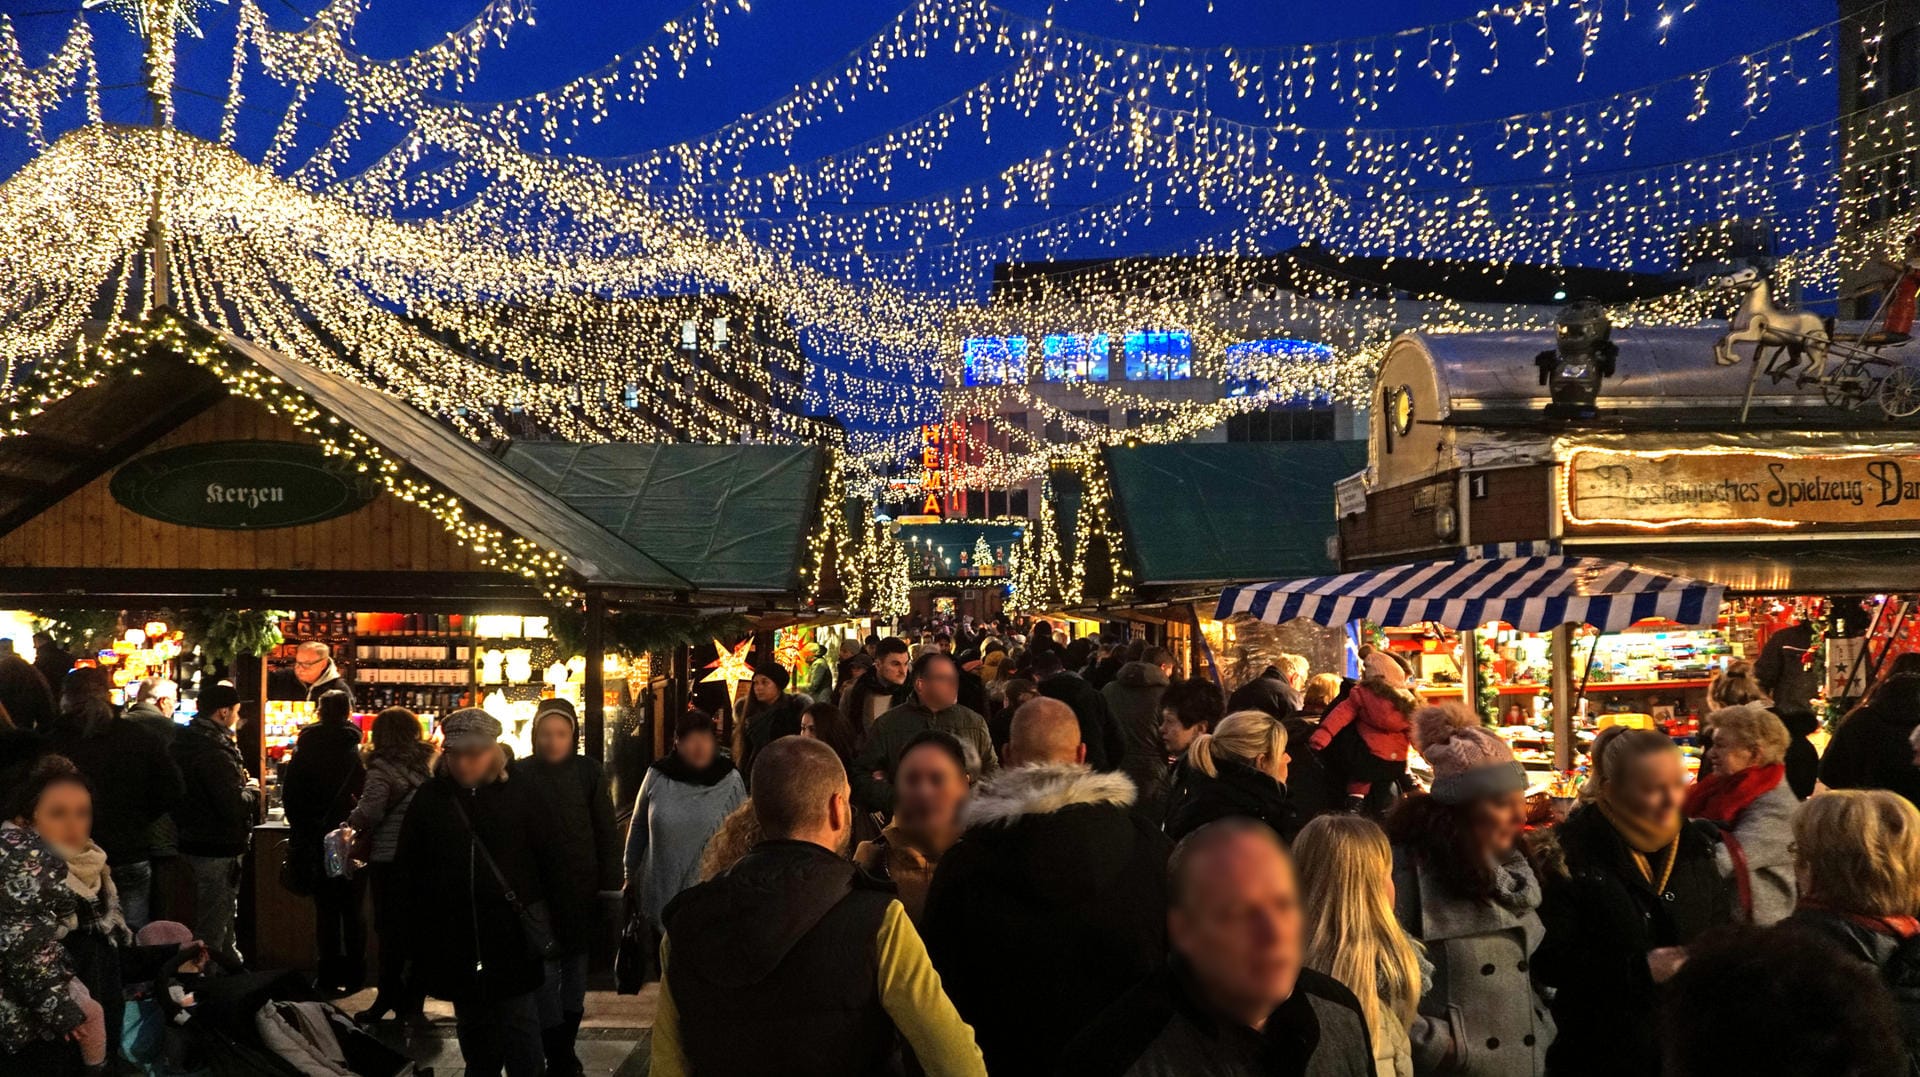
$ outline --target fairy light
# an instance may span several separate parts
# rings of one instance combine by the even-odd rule
[[[155,183],[165,182],[177,305],[186,317],[392,393],[476,438],[499,437],[527,422],[568,439],[828,442],[831,485],[872,497],[903,444],[887,431],[1020,409],[1065,434],[1018,431],[945,477],[951,489],[1005,488],[1063,466],[1086,468],[1097,533],[1106,494],[1096,449],[1117,440],[1172,441],[1290,397],[1356,402],[1403,316],[1329,273],[1294,272],[1290,302],[1309,305],[1332,357],[1255,356],[1243,372],[1255,391],[1208,402],[1165,401],[1128,384],[1080,384],[1043,400],[1028,384],[962,388],[955,374],[965,338],[1181,327],[1192,334],[1195,377],[1224,376],[1240,307],[1263,290],[1258,252],[1282,231],[1347,251],[1557,264],[1573,250],[1623,268],[1667,264],[1678,238],[1740,216],[1776,219],[1780,282],[1828,295],[1855,256],[1897,249],[1897,235],[1881,228],[1816,251],[1831,218],[1855,220],[1907,161],[1857,147],[1915,145],[1916,125],[1905,105],[1844,118],[1854,150],[1843,160],[1833,122],[1744,143],[1696,160],[1617,167],[1655,103],[1681,101],[1692,122],[1722,124],[1734,140],[1787,90],[1833,74],[1841,35],[1831,23],[1660,83],[1520,114],[1442,126],[1387,127],[1375,115],[1398,94],[1439,91],[1552,59],[1580,81],[1604,42],[1679,30],[1691,2],[1636,11],[1624,0],[1519,0],[1432,25],[1348,39],[1264,47],[1186,48],[1079,32],[981,0],[914,0],[846,59],[723,127],[636,157],[592,159],[574,150],[583,131],[645,105],[660,82],[707,62],[747,0],[696,0],[651,37],[565,84],[502,102],[468,98],[486,55],[533,19],[526,0],[483,0],[473,18],[415,54],[379,60],[356,50],[356,27],[376,0],[330,0],[301,26],[275,29],[261,0],[234,0],[238,29],[216,141],[99,127],[97,59],[84,17],[40,66],[25,64],[11,25],[0,16],[0,117],[43,145],[45,119],[80,98],[92,125],[67,133],[0,189],[0,387],[47,369],[84,383],[92,357],[71,347],[104,296],[110,333],[147,318],[142,246]],[[1118,250],[1153,221],[1186,212],[1235,222],[1195,242],[1192,259],[1048,276],[981,304],[972,292],[991,265]],[[823,157],[801,151],[815,125],[909,85],[935,53],[979,56],[986,77],[914,119]],[[963,134],[1046,116],[1063,138],[982,180],[905,201],[889,197],[899,175],[934,167]],[[746,333],[690,357],[674,343],[687,309],[654,296],[742,296],[796,324],[777,341]],[[823,515],[804,545],[803,587],[818,600],[829,558],[892,578],[883,548]],[[1538,328],[1543,311],[1415,297],[1424,327],[1435,331]],[[1692,289],[1612,311],[1617,326],[1684,324],[1727,311],[1728,295]],[[1085,580],[1040,528],[1022,541],[1019,577],[1057,595]],[[264,78],[283,88],[256,161],[233,152],[247,91]],[[121,0],[118,9],[192,33],[190,0]],[[1019,206],[1051,212],[1082,186],[1101,200],[995,234],[994,216]],[[1121,432],[1068,414],[1081,405],[1140,415]],[[845,439],[801,413],[829,413],[855,430]],[[365,153],[373,131],[404,132],[386,152]],[[845,365],[807,370],[807,352],[850,356]],[[1808,200],[1824,212],[1780,214]]]

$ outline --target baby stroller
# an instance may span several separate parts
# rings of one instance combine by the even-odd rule
[[[168,1068],[156,1069],[148,1062],[149,1073],[176,1073],[222,1077],[313,1077],[318,1074],[346,1077],[428,1077],[405,1055],[357,1027],[344,1012],[319,1000],[306,979],[293,971],[247,972],[233,965],[225,975],[203,979],[192,990],[194,1005],[183,1009],[169,990],[181,964],[192,955],[184,954],[167,965],[155,981],[151,999],[170,1033],[177,1038],[176,1049],[166,1052]]]

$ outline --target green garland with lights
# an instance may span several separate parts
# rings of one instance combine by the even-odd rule
[[[363,434],[326,415],[310,399],[275,376],[234,358],[230,349],[167,311],[155,318],[105,339],[86,352],[91,361],[59,363],[35,384],[33,403],[21,405],[22,393],[15,393],[12,420],[38,414],[53,402],[124,369],[139,377],[138,362],[153,354],[174,354],[216,375],[231,394],[254,401],[314,438],[325,454],[342,458],[356,473],[373,475],[393,495],[425,510],[487,566],[528,580],[555,604],[570,604],[579,596],[562,556],[468,515],[467,507],[458,497],[434,483],[413,476]]]
[[[1047,612],[1066,605],[1065,586],[1057,520],[1054,509],[1055,497],[1051,479],[1043,479],[1038,504],[1038,515],[1015,548],[1011,577],[1012,588],[1005,605],[1010,612],[1023,613]]]
[[[1117,520],[1117,509],[1104,456],[1097,449],[1077,456],[1074,465],[1082,480],[1083,491],[1075,529],[1075,548],[1065,590],[1066,604],[1072,606],[1104,602],[1122,603],[1133,596],[1132,571],[1127,561],[1124,536]],[[1109,583],[1106,595],[1089,594],[1088,581],[1096,542],[1103,542]]]

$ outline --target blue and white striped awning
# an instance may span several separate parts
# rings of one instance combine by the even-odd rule
[[[1302,617],[1332,627],[1363,619],[1394,628],[1432,622],[1459,630],[1502,621],[1521,631],[1542,632],[1567,623],[1588,624],[1604,632],[1617,632],[1642,619],[1661,618],[1684,625],[1711,625],[1716,621],[1725,589],[1723,585],[1649,572],[1618,561],[1556,555],[1483,557],[1477,551],[1457,560],[1424,562],[1315,578],[1230,587],[1222,592],[1215,617],[1223,620],[1243,613],[1275,625]]]

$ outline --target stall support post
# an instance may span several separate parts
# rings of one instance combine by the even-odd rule
[[[1489,721],[1482,709],[1479,694],[1479,661],[1478,654],[1479,634],[1477,628],[1467,628],[1460,633],[1462,652],[1461,669],[1465,704],[1481,725],[1485,725]]]
[[[663,727],[664,739],[669,741],[681,715],[685,714],[689,708],[692,679],[691,658],[691,646],[682,642],[674,648],[669,684],[671,693],[668,700],[668,712]]]
[[[587,591],[585,598],[585,627],[584,632],[585,664],[583,689],[585,706],[584,722],[587,754],[597,761],[605,758],[605,731],[604,636],[605,596],[599,591]]]
[[[1551,686],[1553,708],[1554,766],[1557,771],[1563,772],[1572,769],[1574,748],[1574,690],[1571,672],[1573,638],[1571,625],[1563,624],[1552,629],[1550,642]]]

